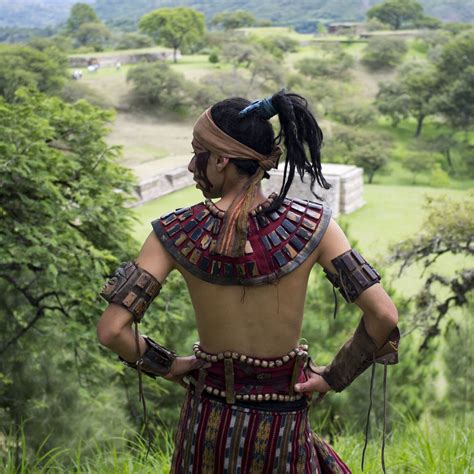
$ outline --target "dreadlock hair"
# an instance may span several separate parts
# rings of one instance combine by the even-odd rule
[[[261,117],[257,110],[243,118],[239,116],[239,112],[250,104],[248,100],[241,98],[232,98],[224,100],[214,105],[211,109],[211,115],[213,120],[218,127],[233,138],[262,154],[270,154],[274,146],[283,142],[286,149],[285,164],[282,185],[278,197],[268,210],[272,210],[279,206],[288,192],[297,171],[302,181],[305,174],[309,174],[311,183],[311,191],[316,181],[323,189],[328,189],[332,186],[327,182],[322,173],[320,151],[323,139],[323,134],[316,120],[308,107],[308,103],[302,96],[282,90],[271,97],[272,103],[278,114],[280,125],[280,131],[276,138],[270,121]],[[241,172],[251,176],[258,170],[259,166],[257,161],[232,159],[232,162]],[[319,197],[312,191],[315,196]]]

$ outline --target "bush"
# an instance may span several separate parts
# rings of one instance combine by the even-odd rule
[[[449,187],[450,185],[450,179],[448,174],[442,169],[440,164],[436,163],[433,168],[433,170],[431,174],[431,185],[434,187]]]
[[[365,49],[362,61],[366,66],[373,70],[377,70],[393,68],[401,63],[404,55],[407,51],[407,47],[403,41],[397,39],[387,38],[371,38],[368,43]]]
[[[375,109],[371,106],[357,101],[343,100],[345,101],[339,101],[331,112],[336,120],[346,125],[353,125],[358,126],[370,124],[375,119],[376,113]]]
[[[296,68],[303,74],[309,77],[329,77],[337,79],[343,79],[348,78],[350,68],[354,65],[354,61],[353,57],[340,49],[321,57],[303,58],[296,63]]]
[[[179,114],[186,114],[192,104],[189,91],[195,87],[187,81],[182,74],[175,71],[166,63],[162,62],[156,62],[152,63],[144,63],[136,66],[130,69],[127,74],[127,82],[133,82],[133,87],[131,98],[131,104],[143,109],[156,112],[165,110],[176,112]]]
[[[213,49],[209,55],[209,62],[214,64],[218,63],[220,59],[219,56],[219,49],[215,48],[213,48]]]
[[[121,36],[117,44],[116,48],[120,50],[135,49],[145,48],[153,46],[153,40],[148,36],[142,34],[136,33],[126,33]]]
[[[85,84],[78,81],[69,81],[64,87],[61,93],[61,98],[65,101],[69,103],[74,103],[81,99],[85,100],[91,104],[103,108],[112,108],[113,106],[111,102],[105,97],[101,95],[89,86]]]

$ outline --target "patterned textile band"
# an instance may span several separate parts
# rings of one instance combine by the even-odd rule
[[[212,363],[211,367],[207,369],[201,369],[191,372],[188,378],[189,383],[196,387],[196,392],[199,396],[203,391],[218,397],[225,397],[227,403],[233,404],[241,401],[266,402],[272,401],[291,402],[303,398],[302,394],[294,392],[294,384],[306,381],[304,370],[308,356],[307,352],[308,348],[307,344],[302,344],[281,357],[264,359],[247,356],[236,352],[227,351],[216,354],[210,354],[203,351],[200,345],[196,342],[194,349],[196,357]]]
[[[293,474],[317,474],[321,473],[338,474],[350,474],[350,470],[328,444],[312,432],[309,424],[307,408],[286,412],[245,408],[220,402],[205,395],[197,399],[190,390],[182,407],[179,424],[175,437],[175,446],[170,473],[222,473],[233,474],[242,473],[255,474],[270,473]]]

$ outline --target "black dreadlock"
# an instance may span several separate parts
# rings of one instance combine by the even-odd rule
[[[243,118],[239,116],[239,112],[250,104],[248,100],[241,98],[232,98],[224,100],[214,105],[211,109],[211,115],[213,120],[220,129],[235,139],[262,154],[270,154],[274,146],[283,140],[286,150],[285,165],[282,186],[278,197],[270,210],[278,206],[287,195],[297,170],[301,180],[307,172],[310,176],[312,190],[316,182],[325,189],[329,189],[330,185],[325,179],[321,171],[320,151],[323,139],[323,134],[316,120],[309,109],[306,99],[297,94],[281,91],[272,96],[272,105],[278,113],[280,124],[280,133],[275,137],[273,127],[269,121],[261,117],[257,111]],[[257,161],[232,159],[232,163],[244,174],[252,175],[260,168]],[[309,152],[309,159],[306,151],[305,144]]]

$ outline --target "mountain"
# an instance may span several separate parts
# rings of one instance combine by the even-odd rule
[[[144,14],[155,9],[163,7],[188,6],[203,12],[209,21],[218,11],[231,11],[240,9],[249,11],[259,19],[270,19],[276,24],[282,25],[303,26],[316,20],[357,21],[363,20],[367,9],[381,1],[374,0],[94,0],[79,0],[92,5],[103,20],[110,24],[132,26]],[[0,0],[0,26],[38,27],[42,28],[59,24],[67,19],[71,7],[77,0]],[[474,11],[471,0],[421,0],[426,14],[434,16],[444,21],[474,22]]]

